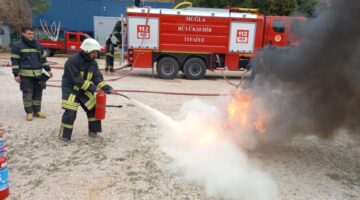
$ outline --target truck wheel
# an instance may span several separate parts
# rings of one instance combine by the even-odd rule
[[[189,59],[185,62],[183,71],[187,79],[193,80],[197,80],[201,79],[205,76],[206,70],[206,66],[205,62],[202,59],[195,57]]]
[[[161,59],[160,60],[157,64],[157,65],[156,69],[159,77],[165,79],[173,79],[178,74],[179,70],[179,64],[176,59],[175,59],[171,57],[165,57]]]

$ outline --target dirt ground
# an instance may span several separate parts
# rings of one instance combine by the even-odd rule
[[[172,160],[160,150],[158,140],[161,135],[157,121],[140,107],[119,96],[108,96],[108,104],[121,104],[124,108],[107,108],[107,118],[103,122],[103,139],[95,139],[87,137],[87,121],[85,113],[79,109],[71,144],[66,146],[58,142],[58,134],[63,111],[61,107],[61,90],[56,87],[49,87],[44,91],[42,109],[48,115],[47,119],[35,119],[31,122],[26,121],[18,84],[13,79],[10,67],[0,66],[0,122],[6,126],[5,140],[8,144],[8,164],[10,172],[10,199],[34,199],[38,200],[57,199],[197,199],[216,199],[208,196],[203,188],[167,170],[167,166]],[[263,148],[247,155],[257,159],[262,170],[270,174],[278,186],[279,199],[290,200],[336,200],[343,199],[351,200],[360,199],[360,137],[355,135],[339,134],[330,140],[321,140],[312,136],[296,138],[288,144],[269,149]],[[149,70],[137,69],[123,79],[109,82],[115,89],[126,90],[215,94],[224,93],[234,87],[225,82],[219,72],[209,72],[205,80],[191,81],[184,79],[182,75],[173,80],[160,80]],[[137,92],[125,92],[123,93],[170,116],[175,116],[183,103],[196,98],[210,104],[216,103],[218,96],[198,96],[168,95]],[[49,84],[60,85],[63,69],[53,69],[54,77]],[[48,59],[54,66],[62,66],[66,59],[54,57]],[[104,73],[105,79],[115,78],[123,75],[124,71],[117,71],[113,74]],[[242,73],[228,73],[232,76],[231,81],[239,82]],[[6,63],[10,56],[9,54],[0,54],[0,65]],[[99,60],[100,68],[104,68],[104,60]]]

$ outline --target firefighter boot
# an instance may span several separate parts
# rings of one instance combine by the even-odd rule
[[[38,112],[34,114],[34,117],[41,118],[46,118],[46,117],[45,113],[41,112]]]
[[[95,132],[88,132],[88,136],[91,137],[97,137],[97,133]]]
[[[32,121],[33,119],[33,114],[31,113],[27,113],[26,118],[27,121]]]
[[[62,146],[66,146],[70,144],[70,140],[69,140],[65,138],[59,137],[59,144]]]

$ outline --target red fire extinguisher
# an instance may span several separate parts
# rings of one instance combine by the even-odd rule
[[[95,116],[96,119],[101,120],[105,119],[106,105],[106,94],[103,92],[101,91],[97,93],[96,97],[96,101]]]
[[[6,157],[0,156],[0,199],[2,200],[8,197],[9,195],[9,190],[8,173],[7,161]]]

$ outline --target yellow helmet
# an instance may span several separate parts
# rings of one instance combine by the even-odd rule
[[[80,48],[87,53],[91,52],[92,51],[100,51],[101,49],[101,47],[99,43],[94,39],[92,38],[88,38],[84,40],[81,45]]]

